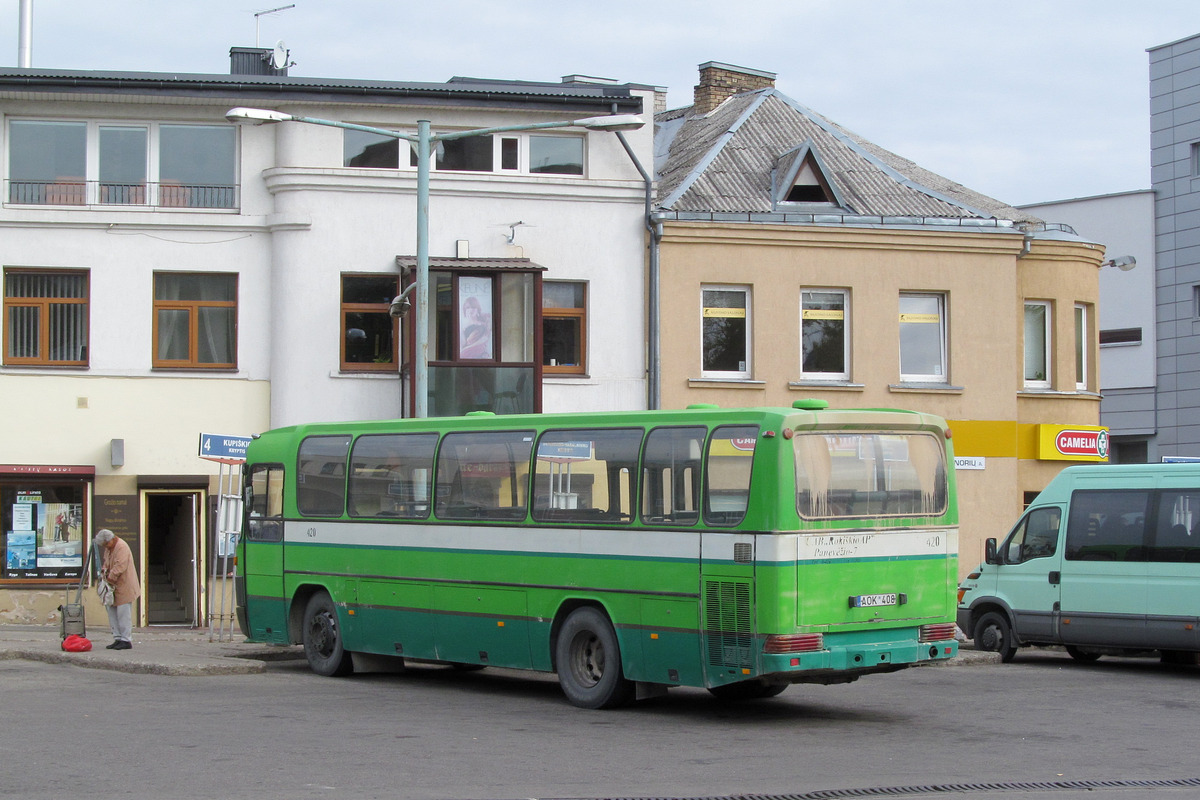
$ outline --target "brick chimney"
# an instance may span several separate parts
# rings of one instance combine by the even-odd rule
[[[736,94],[767,88],[774,88],[776,73],[750,69],[711,61],[700,65],[700,82],[694,89],[694,99],[693,114],[706,114],[712,111],[726,99]]]

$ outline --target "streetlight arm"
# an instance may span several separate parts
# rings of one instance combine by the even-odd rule
[[[417,136],[397,131],[331,120],[293,115],[273,110],[239,107],[228,110],[225,118],[232,122],[250,121],[259,124],[266,124],[290,121],[359,131],[413,142],[417,141]]]

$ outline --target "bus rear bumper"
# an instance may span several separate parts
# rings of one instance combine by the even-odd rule
[[[925,662],[947,660],[957,655],[958,645],[953,639],[944,641],[920,642],[912,640],[891,642],[836,645],[820,651],[782,654],[762,654],[760,677],[770,676],[771,680],[791,682],[840,682],[830,679],[840,675],[851,681],[862,675],[894,671]]]

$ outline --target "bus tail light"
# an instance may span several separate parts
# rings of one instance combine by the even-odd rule
[[[920,630],[919,641],[923,643],[947,640],[951,640],[955,638],[955,623],[952,622],[948,623],[944,623],[921,625]]]
[[[823,639],[823,634],[817,633],[808,634],[770,635],[766,638],[763,653],[768,654],[780,654],[810,652],[824,650]]]

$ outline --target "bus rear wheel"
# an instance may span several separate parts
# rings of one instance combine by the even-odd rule
[[[976,647],[981,650],[999,653],[1004,664],[1010,662],[1016,653],[1017,647],[1012,629],[1005,616],[997,612],[988,612],[981,617],[975,627],[973,637]]]
[[[570,613],[563,624],[556,642],[556,666],[561,687],[569,702],[578,707],[590,709],[612,708],[628,703],[634,695],[634,684],[625,678],[622,671],[619,644],[613,627],[605,615],[593,607],[582,607]]]
[[[348,675],[353,671],[353,662],[350,654],[345,650],[335,606],[329,595],[323,591],[310,598],[305,610],[302,633],[304,651],[311,669],[319,675],[334,677]]]

